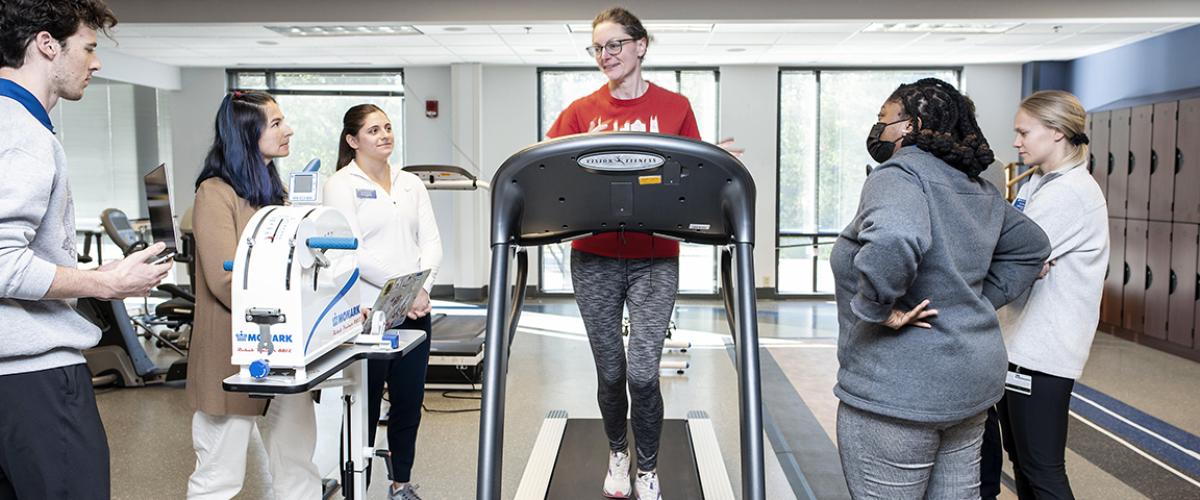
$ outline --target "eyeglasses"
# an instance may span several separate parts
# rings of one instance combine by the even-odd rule
[[[615,56],[621,52],[624,44],[635,41],[637,39],[631,38],[623,39],[611,40],[602,46],[597,44],[592,45],[586,48],[586,50],[590,56],[594,58],[599,56],[602,49],[610,55]]]

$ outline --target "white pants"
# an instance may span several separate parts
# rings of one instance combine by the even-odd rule
[[[197,410],[193,418],[192,433],[196,459],[196,468],[189,480],[187,498],[191,500],[228,500],[238,494],[242,488],[245,475],[248,447],[252,430],[257,425],[261,433],[268,457],[271,482],[276,498],[280,500],[319,500],[322,495],[321,478],[313,460],[316,442],[316,424],[314,404],[310,393],[278,396],[272,400],[264,417],[234,416],[212,416]]]

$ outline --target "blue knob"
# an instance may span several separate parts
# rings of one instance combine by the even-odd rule
[[[223,269],[227,272],[231,272],[233,269],[234,265],[234,261],[230,260],[227,260],[223,262]]]
[[[263,379],[269,374],[270,370],[268,360],[262,359],[260,360],[256,360],[251,363],[249,367],[250,375],[256,379]]]

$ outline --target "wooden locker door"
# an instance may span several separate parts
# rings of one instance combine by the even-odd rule
[[[1107,196],[1109,213],[1110,217],[1126,217],[1127,194],[1128,184],[1128,171],[1131,109],[1113,110],[1110,125],[1109,159],[1110,167],[1108,174],[1108,185]]]
[[[1110,218],[1109,222],[1110,246],[1109,263],[1106,276],[1102,306],[1102,322],[1114,326],[1121,326],[1123,298],[1122,294],[1125,277],[1125,219]]]
[[[1166,339],[1168,334],[1168,321],[1172,243],[1172,222],[1153,222],[1148,223],[1148,233],[1146,259],[1147,264],[1145,294],[1144,323],[1143,332],[1150,336],[1161,339]]]
[[[1130,150],[1128,156],[1128,184],[1126,217],[1130,219],[1148,219],[1149,212],[1150,175],[1153,125],[1152,121],[1154,108],[1151,104],[1133,108],[1130,125]]]
[[[1109,150],[1110,124],[1111,112],[1092,113],[1091,118],[1090,155],[1093,168],[1092,170],[1093,176],[1107,199],[1108,157]]]
[[[1197,274],[1198,247],[1200,249],[1200,227],[1194,224],[1174,223],[1172,229],[1171,288],[1169,307],[1168,341],[1189,348],[1194,346],[1193,335],[1196,304],[1197,282],[1200,278]]]
[[[1157,221],[1173,221],[1172,208],[1174,193],[1175,175],[1174,171],[1176,142],[1176,116],[1178,109],[1178,102],[1154,104],[1150,180],[1149,219]]]
[[[1177,131],[1176,170],[1174,208],[1174,222],[1200,223],[1200,98],[1180,102],[1179,107]]]
[[[1127,267],[1122,271],[1126,273],[1126,279],[1123,290],[1122,326],[1127,330],[1135,332],[1142,332],[1144,322],[1146,283],[1148,222],[1143,220],[1126,220],[1125,240],[1125,262]]]

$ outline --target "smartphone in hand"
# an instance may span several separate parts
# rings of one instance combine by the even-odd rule
[[[175,250],[167,250],[152,259],[148,261],[149,264],[154,265],[159,265],[167,262],[173,259],[176,254]]]

